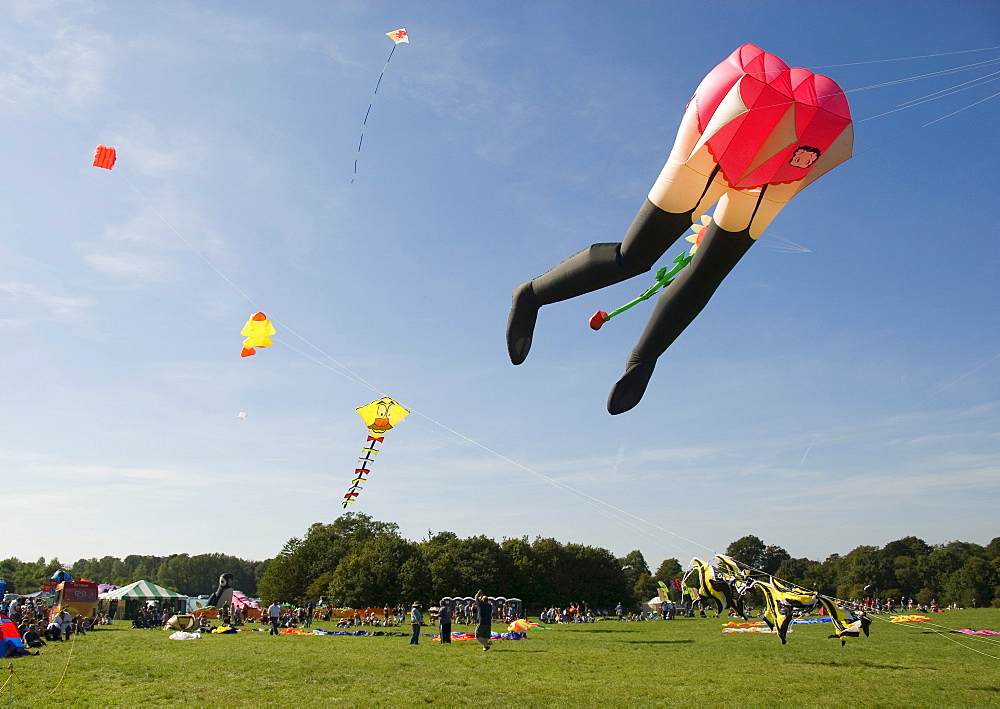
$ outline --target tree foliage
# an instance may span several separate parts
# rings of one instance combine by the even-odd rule
[[[481,535],[463,539],[451,532],[430,533],[420,543],[402,539],[395,524],[377,521],[364,514],[347,513],[330,524],[313,524],[302,538],[291,538],[274,558],[261,562],[220,554],[86,558],[65,567],[57,559],[26,562],[11,558],[0,561],[0,578],[6,579],[8,592],[29,593],[40,589],[61,567],[76,577],[121,586],[143,578],[188,595],[203,595],[214,590],[221,573],[234,573],[237,589],[266,601],[301,603],[325,597],[337,606],[373,607],[418,601],[430,604],[444,596],[471,595],[480,589],[488,594],[521,598],[530,608],[586,603],[593,609],[611,609],[618,603],[633,609],[656,593],[657,584],[681,577],[683,569],[677,558],[664,559],[654,574],[638,549],[619,558],[607,549],[563,542],[550,538],[506,538],[499,542]],[[806,588],[837,597],[914,598],[923,603],[1000,606],[1000,536],[984,546],[960,541],[931,545],[912,535],[878,546],[862,545],[844,555],[832,554],[824,562],[790,556],[786,550],[748,534],[727,546],[726,554],[748,566]]]

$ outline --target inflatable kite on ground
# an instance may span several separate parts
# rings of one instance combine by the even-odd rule
[[[210,596],[207,602],[208,607],[222,608],[227,605],[231,605],[234,591],[233,584],[233,574],[229,573],[223,573],[219,579],[219,584],[217,588]]]
[[[199,626],[199,620],[196,616],[189,614],[175,614],[169,618],[166,624],[169,628],[186,633],[191,633],[197,630]]]
[[[365,476],[370,472],[369,463],[373,462],[373,456],[379,452],[375,447],[376,443],[381,443],[385,433],[396,425],[408,415],[409,411],[390,398],[384,397],[356,409],[369,431],[365,446],[362,450],[364,456],[359,458],[360,466],[353,471],[355,476],[342,504],[345,508],[357,498],[361,489],[361,483],[366,481]]]
[[[692,574],[697,574],[698,582],[697,586],[689,586],[689,592],[692,600],[713,606],[719,614],[728,609],[737,613],[740,617],[747,618],[743,598],[753,582],[744,571],[740,569],[737,563],[728,557],[717,555],[714,559],[717,569],[709,563],[697,558],[692,559],[689,568],[682,581],[683,584]]]
[[[393,42],[393,46],[383,67],[379,77],[368,108],[364,118],[354,165],[354,177],[352,177],[352,184],[357,175],[357,166],[363,140],[368,117],[372,108],[373,103],[385,71],[397,45],[401,43],[409,43],[408,33],[404,27],[386,34]]]
[[[98,145],[95,151],[93,166],[111,170],[116,162],[116,149],[112,147],[108,147],[103,145]]]
[[[771,576],[743,566],[730,557],[717,554],[711,563],[696,558],[691,561],[682,581],[687,586],[691,599],[715,607],[718,613],[728,609],[747,619],[743,598],[754,587],[763,595],[765,607],[762,617],[765,625],[779,637],[784,645],[791,624],[832,622],[837,632],[830,638],[840,638],[845,645],[845,638],[868,635],[871,621],[864,613],[857,614],[837,604],[836,600],[797,586],[784,584]],[[795,620],[795,616],[808,614],[821,607],[828,613],[828,618]],[[733,627],[753,626],[755,623],[727,623]],[[697,585],[687,583],[689,578],[697,574]],[[727,630],[723,632],[742,632],[734,630]]]
[[[891,618],[891,622],[896,623],[921,622],[929,621],[930,617],[919,615],[901,615],[899,616],[895,616]]]
[[[666,249],[717,202],[712,219],[693,258],[661,293],[644,331],[627,360],[626,371],[610,392],[607,408],[612,415],[632,409],[641,400],[657,360],[704,307],[722,281],[789,200],[821,176],[850,157],[853,143],[852,121],[846,96],[833,80],[800,68],[789,68],[781,59],[747,43],[738,49],[703,80],[688,105],[669,158],[621,243],[597,243],[515,289],[507,329],[508,352],[513,365],[522,364],[529,351],[539,308],[617,283],[650,270]]]
[[[258,312],[250,317],[241,331],[241,335],[246,338],[243,342],[243,348],[241,352],[241,357],[256,355],[256,347],[265,348],[273,344],[270,336],[276,334],[275,328],[262,312]]]
[[[826,611],[837,632],[829,638],[839,638],[844,646],[848,637],[858,638],[862,632],[868,637],[871,620],[863,612],[859,615],[838,605],[835,599],[794,586],[786,586],[770,577],[769,581],[755,580],[754,585],[762,591],[765,599],[766,607],[764,619],[770,627],[776,630],[783,644],[786,642],[786,634],[795,614],[806,614],[821,606]]]
[[[827,637],[840,639],[843,647],[846,643],[846,638],[859,638],[862,631],[867,638],[870,632],[871,619],[864,613],[858,615],[848,609],[839,607],[833,600],[819,594],[816,598],[827,612],[837,632]]]

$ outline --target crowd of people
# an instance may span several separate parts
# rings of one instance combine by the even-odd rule
[[[26,648],[35,649],[34,655],[49,642],[68,641],[73,634],[82,635],[89,631],[101,620],[100,616],[84,617],[80,614],[73,615],[65,610],[55,611],[46,600],[28,597],[23,599],[15,598],[9,601],[0,602],[0,613],[8,616],[17,627]]]

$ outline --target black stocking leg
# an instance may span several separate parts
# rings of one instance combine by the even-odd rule
[[[641,400],[658,358],[702,310],[723,280],[754,242],[747,229],[739,232],[728,232],[713,223],[707,231],[692,261],[660,295],[644,331],[626,363],[626,372],[611,390],[607,404],[609,413],[616,414],[630,410]]]
[[[510,359],[516,365],[524,361],[530,348],[538,309],[543,305],[558,302],[614,284],[649,270],[664,252],[692,223],[692,213],[669,213],[658,208],[647,199],[635,218],[622,243],[607,243],[595,244],[572,256],[544,274],[517,287],[514,292],[507,330],[507,342]]]

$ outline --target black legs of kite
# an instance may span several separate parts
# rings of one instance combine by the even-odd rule
[[[639,340],[627,359],[625,373],[611,390],[607,405],[609,413],[616,414],[630,410],[641,400],[658,358],[674,341],[702,310],[723,280],[754,243],[747,230],[736,232],[726,231],[713,222],[708,229],[691,262],[659,296],[653,311]]]
[[[692,224],[692,212],[670,213],[658,208],[647,199],[634,220],[622,243],[595,244],[567,259],[543,275],[521,285],[515,290],[507,328],[507,341],[510,358],[515,365],[522,363],[529,352],[538,309],[543,305],[558,302],[614,284],[650,270],[660,257]],[[728,232],[713,222],[702,240],[692,261],[660,295],[643,334],[627,360],[625,373],[611,391],[608,401],[608,412],[618,414],[633,408],[641,399],[651,376],[657,359],[705,306],[722,281],[754,242],[747,229],[739,232]]]
[[[516,365],[521,364],[528,354],[538,309],[542,306],[575,297],[622,281],[650,270],[657,260],[692,224],[692,212],[679,214],[664,212],[646,199],[622,242],[595,244],[570,257],[549,271],[515,289],[507,329],[507,342],[510,359]]]

